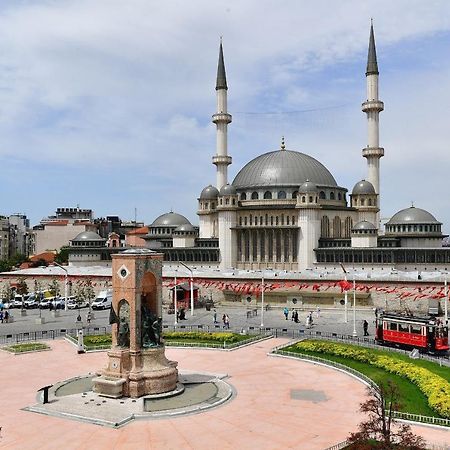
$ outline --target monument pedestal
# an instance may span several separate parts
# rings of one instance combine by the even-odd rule
[[[165,347],[162,345],[154,348],[148,348],[135,352],[125,349],[117,348],[108,352],[108,366],[105,370],[101,371],[101,376],[94,379],[94,391],[102,395],[111,396],[111,390],[121,388],[121,395],[128,397],[136,398],[147,395],[159,394],[175,390],[177,385],[178,376],[177,363],[173,361],[169,361],[165,356]]]

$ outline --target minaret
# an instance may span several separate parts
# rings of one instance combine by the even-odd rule
[[[384,103],[378,99],[378,77],[379,75],[377,61],[373,25],[371,24],[366,74],[367,88],[367,99],[362,105],[362,111],[367,114],[368,124],[368,142],[367,147],[362,150],[363,157],[367,158],[368,168],[368,173],[367,180],[371,182],[375,189],[376,194],[380,194],[379,181],[379,159],[384,156],[384,149],[379,146],[379,114],[384,108]]]
[[[227,126],[232,120],[232,116],[227,113],[227,88],[226,75],[223,55],[222,40],[221,40],[220,44],[216,86],[217,98],[217,112],[212,117],[212,122],[216,124],[217,129],[216,150],[216,154],[212,159],[213,164],[217,166],[217,177],[216,186],[219,191],[228,182],[227,177],[227,166],[232,163],[232,158],[228,156],[227,145]]]

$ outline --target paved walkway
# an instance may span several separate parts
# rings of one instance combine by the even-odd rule
[[[118,430],[22,411],[21,408],[35,403],[37,389],[47,384],[94,371],[104,366],[106,359],[104,352],[77,355],[73,346],[61,340],[51,342],[52,351],[16,356],[0,352],[2,382],[0,386],[0,423],[1,429],[0,448],[25,450],[48,449],[175,449],[289,449],[323,449],[345,439],[349,430],[354,430],[362,417],[358,410],[359,404],[365,397],[365,388],[360,382],[345,374],[305,362],[266,356],[270,348],[286,341],[280,339],[271,339],[231,352],[195,349],[167,349],[168,358],[179,361],[179,367],[188,370],[229,373],[229,381],[238,392],[234,399],[222,406],[204,413],[169,419],[136,421]],[[423,427],[414,429],[434,444],[450,442],[450,432]]]

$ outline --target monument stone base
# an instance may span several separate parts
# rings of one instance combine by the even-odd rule
[[[114,396],[118,395],[119,390],[121,389],[121,396],[136,398],[147,395],[159,394],[176,390],[178,378],[177,362],[169,361],[165,356],[165,347],[161,345],[156,347],[146,348],[135,352],[128,349],[118,348],[111,349],[108,353],[108,367],[99,373],[100,376],[94,379],[94,391],[101,395],[111,396],[111,391],[113,385],[114,387]]]

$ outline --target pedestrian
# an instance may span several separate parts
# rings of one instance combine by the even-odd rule
[[[223,314],[222,319],[223,325],[225,329],[226,315],[226,314]]]
[[[317,318],[321,317],[320,316],[320,308],[321,307],[317,306],[316,311]]]
[[[217,312],[215,308],[214,310],[214,315],[213,313],[214,322],[212,323],[216,324],[218,323],[217,320]]]
[[[295,312],[294,321],[295,323],[299,323],[299,315],[297,309]]]
[[[295,311],[293,307],[292,311],[291,320],[294,321],[295,319]]]
[[[311,316],[307,315],[305,324],[306,328],[310,328],[310,317]]]
[[[90,311],[89,310],[86,316],[86,320],[89,325],[91,323],[92,315]]]
[[[0,320],[2,324],[4,320],[4,316],[3,311],[0,311]]]
[[[229,317],[226,313],[224,316],[225,316],[224,321],[224,328],[229,329],[230,327],[230,322]]]
[[[283,311],[284,315],[285,315],[285,319],[288,320],[289,312],[289,310],[287,306],[286,306]]]
[[[6,323],[8,323],[9,317],[9,312],[6,310],[5,309],[4,315],[4,319]]]
[[[369,336],[368,329],[368,324],[367,320],[364,320],[363,324],[364,336]]]
[[[314,312],[310,311],[309,316],[309,324],[311,328],[313,325],[313,313]]]

